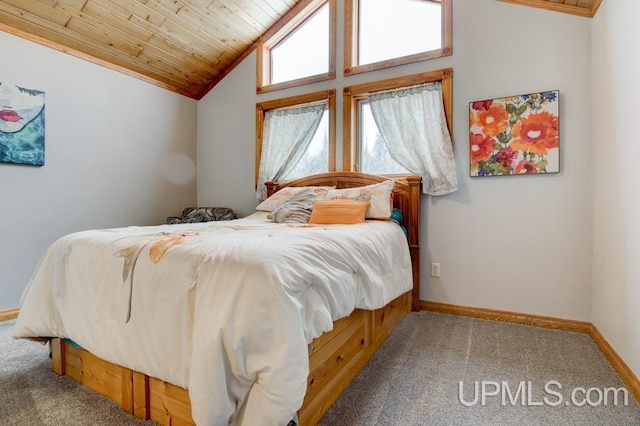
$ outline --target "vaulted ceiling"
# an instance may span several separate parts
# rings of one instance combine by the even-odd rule
[[[299,0],[0,0],[0,29],[114,68],[184,95],[198,99],[223,77],[228,69],[247,52],[263,33],[286,15]]]
[[[587,17],[593,17],[595,14],[602,0],[498,0],[505,2],[523,5],[535,7]]]
[[[251,52],[255,44],[266,31],[283,25],[312,0],[0,0],[0,30],[5,31],[112,68],[189,97],[199,100],[238,63]],[[602,0],[499,0],[507,2],[542,8],[592,17]]]

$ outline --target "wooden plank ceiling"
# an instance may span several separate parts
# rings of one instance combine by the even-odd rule
[[[282,26],[311,0],[0,0],[0,30],[5,31],[112,68],[189,97],[199,100],[238,63],[247,55],[260,37],[273,26]],[[601,0],[500,0],[507,2],[588,16],[593,16]]]
[[[234,63],[246,53],[264,32],[278,22],[299,0],[0,0],[0,29],[111,67],[195,99],[201,98],[225,73]]]
[[[595,14],[602,0],[498,0],[500,1],[517,4],[529,6],[577,15],[585,17],[593,17]]]

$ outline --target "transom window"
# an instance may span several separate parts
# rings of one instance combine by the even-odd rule
[[[335,78],[335,0],[313,0],[298,13],[296,17],[281,28],[274,28],[275,32],[265,34],[265,41],[258,49],[258,89],[259,93],[291,87],[329,79]]]
[[[329,70],[329,7],[328,3],[321,7],[299,27],[291,34],[270,49],[271,84],[275,84],[319,74],[326,74]]]
[[[345,40],[351,40],[351,43],[345,43],[345,75],[349,75],[443,56],[451,54],[451,0],[345,0]]]

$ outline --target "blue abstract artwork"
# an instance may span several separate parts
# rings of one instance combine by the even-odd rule
[[[0,83],[0,163],[11,163],[41,166],[45,164],[45,93],[39,90],[29,89],[14,84]]]

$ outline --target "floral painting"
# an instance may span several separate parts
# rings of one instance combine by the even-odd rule
[[[45,100],[45,93],[38,90],[26,88],[12,84],[0,82],[0,162],[33,165],[40,166],[44,165],[45,139],[44,127],[45,123],[45,114],[44,110]]]
[[[469,110],[470,128],[470,176],[485,176],[552,173],[559,172],[559,113],[558,102],[559,92],[556,90],[509,97],[471,102]]]

